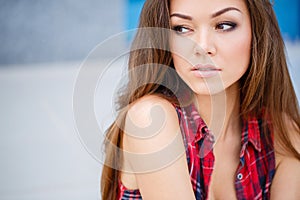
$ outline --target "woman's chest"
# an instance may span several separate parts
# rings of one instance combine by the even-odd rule
[[[221,143],[220,147],[216,145],[214,149],[214,158],[215,158],[212,172],[210,180],[207,184],[208,184],[208,199],[213,200],[219,200],[217,199],[227,200],[225,199],[232,200],[237,199],[236,194],[235,183],[240,160],[239,158],[240,146],[238,143],[233,143],[230,145],[225,143]]]

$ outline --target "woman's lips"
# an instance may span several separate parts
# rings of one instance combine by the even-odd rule
[[[217,75],[217,74],[222,70],[218,68],[213,65],[208,64],[204,65],[200,64],[195,65],[192,69],[192,73],[197,77],[205,78],[209,78]]]

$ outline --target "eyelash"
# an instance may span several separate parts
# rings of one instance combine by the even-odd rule
[[[178,34],[184,34],[186,33],[181,31],[183,30],[180,31],[180,29],[186,29],[187,31],[191,31],[193,30],[182,25],[176,25],[178,26],[173,26],[172,29],[174,31]]]
[[[236,28],[237,24],[233,22],[222,22],[218,23],[215,27],[215,30],[220,30],[222,32],[228,32],[234,30]],[[173,26],[172,29],[174,31],[178,34],[184,34],[190,31],[192,31],[192,29],[182,25],[176,25],[178,26]],[[230,26],[229,28],[224,30],[223,28],[222,30],[222,26]],[[182,29],[186,29],[188,31],[186,32],[182,32],[181,28]]]
[[[218,23],[215,28],[217,30],[221,30],[222,32],[226,32],[234,30],[236,28],[237,24],[233,22],[220,22],[222,23]],[[224,30],[221,28],[220,27],[222,26],[230,26],[230,28],[227,28],[229,29]]]

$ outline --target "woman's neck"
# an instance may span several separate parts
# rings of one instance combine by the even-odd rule
[[[228,88],[224,91],[217,94],[211,95],[195,95],[195,104],[197,108],[200,115],[214,135],[216,139],[220,140],[224,140],[231,137],[241,133],[240,110],[240,106],[239,85],[235,84]]]

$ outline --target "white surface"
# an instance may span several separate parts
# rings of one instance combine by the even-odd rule
[[[71,66],[61,65],[37,66],[31,67],[25,66],[21,66],[10,69],[0,68],[0,89],[1,93],[0,106],[1,113],[0,116],[0,157],[1,161],[0,170],[0,199],[29,199],[97,199],[99,195],[99,183],[101,171],[101,165],[91,158],[81,144],[74,125],[72,107],[72,96],[74,83],[78,69],[78,64]]]

